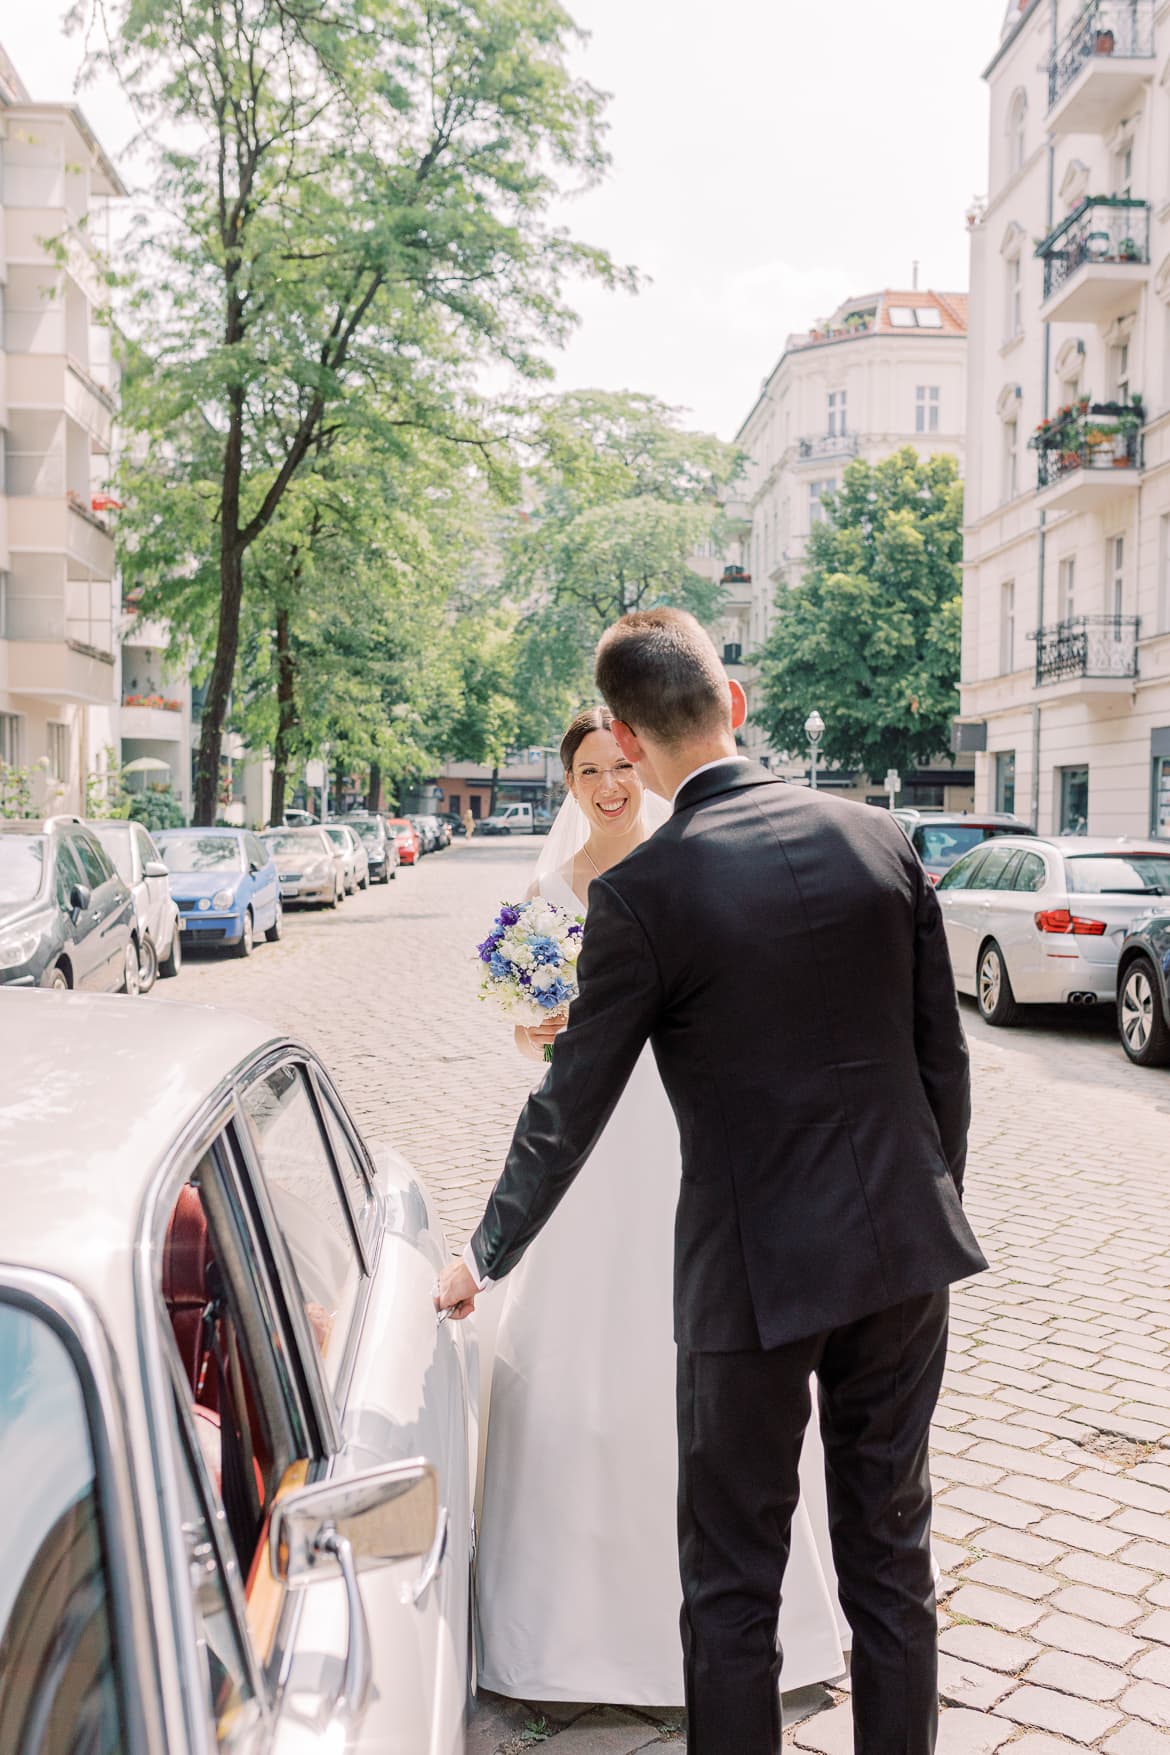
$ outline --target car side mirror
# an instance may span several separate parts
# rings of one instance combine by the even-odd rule
[[[340,1550],[347,1547],[356,1572],[427,1554],[433,1547],[439,1526],[438,1472],[424,1460],[410,1460],[336,1481],[328,1481],[292,1492],[274,1504],[270,1536],[270,1558],[274,1574],[293,1589],[324,1579],[335,1579],[345,1574],[346,1558]]]
[[[157,860],[150,860],[145,863],[143,870],[145,878],[150,879],[167,878],[169,874],[169,869],[164,862]]]
[[[89,908],[92,900],[92,893],[89,887],[84,884],[75,884],[72,888],[70,894],[70,907],[73,913],[81,913]]]

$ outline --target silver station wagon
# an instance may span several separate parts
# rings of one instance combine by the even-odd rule
[[[208,1755],[209,1750],[459,1755],[470,1683],[469,1596],[474,1432],[467,1385],[472,1346],[453,1324],[437,1325],[430,1294],[446,1248],[423,1191],[399,1156],[367,1150],[318,1059],[239,1016],[179,1005],[142,1009],[115,998],[0,992],[0,1474],[0,1751]]]

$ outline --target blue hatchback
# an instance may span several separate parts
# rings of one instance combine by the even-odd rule
[[[239,957],[250,957],[256,937],[261,933],[272,943],[282,936],[282,912],[276,868],[268,850],[254,833],[236,828],[193,828],[160,831],[154,838],[170,874],[170,889],[178,906],[183,945],[223,944]]]

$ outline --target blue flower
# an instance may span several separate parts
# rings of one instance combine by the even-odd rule
[[[489,970],[492,977],[499,980],[510,980],[513,976],[513,966],[509,960],[501,955],[498,951],[493,951],[489,960]]]
[[[545,1010],[552,1011],[565,1006],[569,1001],[572,995],[572,990],[566,983],[559,979],[551,986],[536,993],[537,1003]]]
[[[529,947],[538,965],[556,965],[562,962],[562,950],[554,939],[544,935],[538,935],[529,940]]]
[[[503,929],[496,929],[476,948],[481,961],[489,963],[498,945],[505,935]]]

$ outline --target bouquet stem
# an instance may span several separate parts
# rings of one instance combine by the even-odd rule
[[[553,1045],[550,1043],[545,1043],[543,1050],[543,1058],[546,1063],[551,1063],[553,1056]]]

